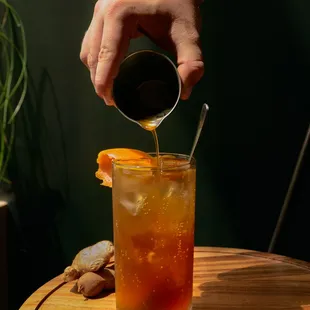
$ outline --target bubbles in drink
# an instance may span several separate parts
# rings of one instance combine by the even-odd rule
[[[183,310],[187,310],[191,302],[193,249],[195,176],[189,169],[166,169],[166,167],[178,167],[181,161],[173,157],[161,158],[164,169],[117,169],[114,174],[113,197],[115,225],[115,240],[116,248],[115,256],[118,264],[122,270],[122,276],[116,277],[118,309]],[[117,249],[122,249],[119,253]]]

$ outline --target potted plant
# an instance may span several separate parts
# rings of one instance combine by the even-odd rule
[[[15,120],[26,96],[27,88],[27,51],[25,33],[22,21],[17,12],[7,0],[0,0],[0,89],[0,193],[7,192],[10,188],[10,179],[8,173],[8,166],[11,155],[14,139]]]
[[[7,233],[8,209],[14,200],[11,188],[11,184],[8,170],[8,166],[11,156],[13,147],[15,128],[15,120],[22,105],[27,91],[27,70],[26,66],[27,58],[25,31],[21,19],[16,11],[7,0],[0,0],[0,276],[0,287],[2,287],[0,294],[0,309],[8,309],[8,282]]]

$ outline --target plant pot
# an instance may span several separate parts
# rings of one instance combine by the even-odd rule
[[[14,199],[14,195],[10,193],[4,191],[0,189],[0,289],[0,310],[8,310],[8,251],[7,247],[8,247],[7,241],[8,237],[8,220],[9,206],[13,203]]]

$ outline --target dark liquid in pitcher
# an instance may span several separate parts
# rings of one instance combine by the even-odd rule
[[[151,118],[163,116],[174,107],[176,101],[177,93],[178,89],[175,90],[171,89],[171,86],[162,81],[158,80],[151,80],[140,83],[137,88],[133,89],[124,89],[122,94],[118,95],[121,96],[126,95],[127,100],[123,100],[118,97],[118,108],[128,117],[136,121],[147,120]]]

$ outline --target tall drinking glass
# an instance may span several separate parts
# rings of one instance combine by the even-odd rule
[[[191,310],[193,278],[193,261],[194,239],[196,172],[194,159],[189,163],[187,155],[167,154],[160,154],[160,168],[150,164],[149,160],[121,161],[113,161],[113,210],[116,282],[116,309],[121,310]]]

